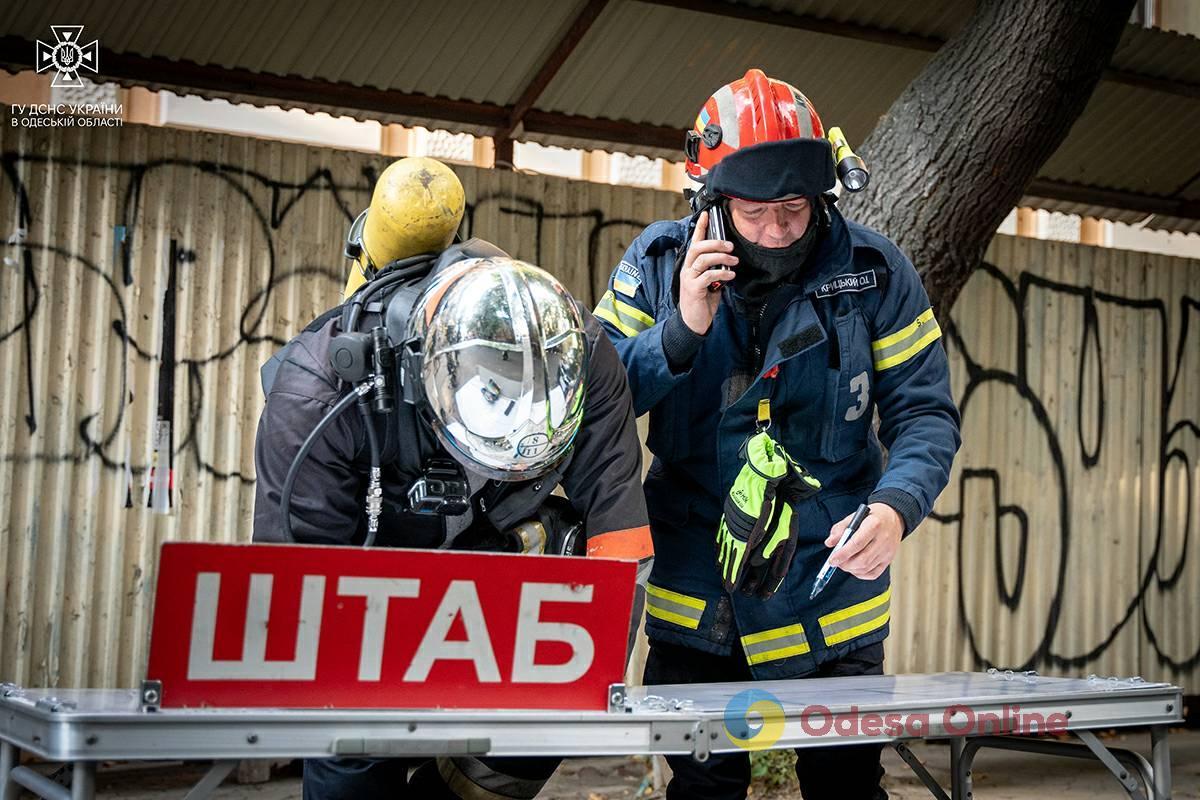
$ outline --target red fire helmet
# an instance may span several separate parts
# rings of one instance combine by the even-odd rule
[[[798,89],[783,81],[769,78],[760,69],[749,69],[742,78],[718,89],[704,104],[685,142],[686,171],[693,179],[708,183],[713,192],[753,200],[772,200],[801,195],[812,196],[832,189],[835,182],[833,155],[823,124],[813,105]]]

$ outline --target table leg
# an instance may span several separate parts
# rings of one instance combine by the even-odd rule
[[[214,761],[212,767],[194,787],[189,791],[183,800],[201,800],[208,797],[236,767],[238,762],[236,759]]]
[[[1145,795],[1134,776],[1125,765],[1121,763],[1113,753],[1089,730],[1079,730],[1074,732],[1076,736],[1110,772],[1120,783],[1130,797],[1136,800],[1144,800]],[[1147,786],[1147,791],[1153,792],[1153,787]]]
[[[71,800],[93,800],[95,793],[95,780],[96,762],[73,762],[70,790]]]
[[[1155,800],[1170,800],[1172,789],[1172,783],[1168,735],[1168,730],[1166,726],[1158,725],[1150,728],[1152,748],[1151,760],[1152,764],[1154,785],[1151,790]]]
[[[951,794],[952,800],[967,800],[972,797],[971,758],[964,758],[964,750],[966,743],[965,738],[955,738],[950,740],[951,756]]]
[[[11,771],[18,762],[19,758],[19,752],[16,747],[6,741],[0,741],[0,800],[16,800],[19,793],[19,788],[11,779]]]
[[[950,800],[942,788],[920,761],[903,741],[897,741],[892,744],[898,754],[927,788],[936,800]]]

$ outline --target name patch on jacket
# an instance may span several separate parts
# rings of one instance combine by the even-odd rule
[[[821,285],[816,291],[817,297],[828,297],[842,293],[855,292],[860,292],[876,287],[876,275],[872,269],[861,273],[840,275]]]

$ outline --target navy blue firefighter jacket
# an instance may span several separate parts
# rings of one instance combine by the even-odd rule
[[[653,223],[635,240],[614,272],[595,312],[627,368],[636,414],[650,413],[648,446],[655,457],[644,486],[657,557],[647,590],[647,631],[651,640],[684,645],[715,654],[743,651],[756,679],[798,677],[814,671],[818,665],[885,638],[890,627],[890,572],[867,582],[840,571],[814,601],[807,600],[812,582],[830,550],[823,544],[832,526],[865,501],[886,503],[900,512],[907,535],[924,519],[947,482],[952,459],[960,443],[958,411],[952,397],[942,336],[917,270],[895,244],[878,232],[846,220],[830,203],[825,233],[800,278],[777,290],[759,318],[738,312],[733,287],[726,288],[712,326],[688,365],[669,362],[663,342],[683,323],[677,313],[676,258],[691,236],[691,219]],[[791,568],[777,594],[766,600],[724,591],[716,561],[715,542],[723,501],[740,468],[739,447],[754,430],[759,399],[770,398],[772,434],[822,482],[823,490],[798,506],[800,538]],[[877,436],[871,425],[876,408],[881,418]]]

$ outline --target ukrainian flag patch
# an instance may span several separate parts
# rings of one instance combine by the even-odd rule
[[[636,267],[626,262],[622,261],[619,265],[613,280],[613,288],[618,292],[629,297],[634,297],[641,283],[641,278],[640,273]]]

